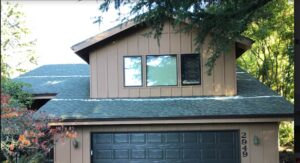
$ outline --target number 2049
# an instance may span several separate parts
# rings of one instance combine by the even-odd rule
[[[245,132],[241,132],[241,143],[242,157],[247,157],[248,155],[247,139],[247,133]]]

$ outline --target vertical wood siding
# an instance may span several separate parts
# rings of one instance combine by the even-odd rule
[[[57,141],[54,148],[55,152],[54,152],[55,154],[55,163],[71,163],[71,141],[68,139],[64,139],[66,140],[60,140],[58,143]],[[84,148],[86,147],[81,147]]]
[[[235,58],[235,48],[232,48],[232,50],[229,55],[225,55],[225,60],[224,58],[225,67],[224,65],[225,71],[225,95],[229,96],[236,95],[237,91],[236,78],[236,68],[235,63],[236,65]],[[228,77],[229,76],[231,77]]]
[[[117,68],[118,62],[117,45],[115,44],[113,44],[108,53],[108,71],[109,69],[108,78],[108,82],[107,80],[108,86],[108,96],[111,97],[117,97],[118,95],[118,82],[119,78],[118,71],[118,66]]]
[[[81,149],[83,146],[83,144],[81,143],[79,143],[78,148],[74,148],[71,141],[69,139],[70,144],[71,158],[71,162],[74,163],[81,163],[83,162],[82,157],[83,159],[83,153]],[[76,140],[79,142],[83,142],[83,130],[84,129],[81,128],[77,129],[77,135]],[[77,156],[75,157],[72,156]]]
[[[182,55],[195,52],[195,44],[194,40],[195,36],[195,32],[187,33],[175,33],[170,24],[166,23],[161,36],[159,46],[156,39],[143,36],[150,29],[144,29],[136,32],[125,37],[119,38],[102,47],[101,47],[90,53],[90,66],[91,70],[90,93],[90,98],[109,98],[144,97],[159,97],[182,96],[194,96],[223,95],[230,96],[236,94],[235,54],[235,51],[223,55],[218,59],[212,72],[211,76],[207,75],[207,68],[205,64],[211,52],[207,51],[208,41],[204,42],[204,47],[200,53],[201,69],[201,85],[181,86],[181,78],[180,55],[181,53]],[[146,55],[149,54],[153,55],[166,54],[177,54],[177,58],[178,86],[146,87]],[[139,55],[143,56],[142,60],[143,64],[142,70],[143,72],[143,87],[124,87],[123,64],[123,57],[129,55]]]
[[[98,96],[97,91],[98,93],[97,82],[94,81],[98,81],[97,78],[98,74],[97,76],[97,69],[98,71],[97,65],[97,61],[96,56],[97,58],[97,54],[98,53],[94,52],[90,54],[90,75],[91,73],[90,78],[90,97],[93,98],[97,98]]]
[[[241,154],[241,163],[279,163],[278,140],[278,123],[260,123],[258,124],[201,124],[161,125],[135,125],[127,126],[123,125],[109,126],[96,126],[76,127],[76,131],[78,135],[77,139],[79,143],[79,147],[76,149],[73,147],[70,140],[66,139],[64,143],[58,142],[55,146],[55,163],[89,163],[91,159],[90,155],[91,145],[91,133],[94,132],[148,132],[155,131],[159,132],[172,131],[205,131],[209,130],[213,131],[222,130],[233,130],[246,131],[247,133],[248,154],[247,158],[243,158]],[[257,136],[260,140],[260,145],[254,145],[253,140],[254,136]]]

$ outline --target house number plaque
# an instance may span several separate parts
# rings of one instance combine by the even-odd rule
[[[246,128],[241,128],[240,131],[240,136],[239,134],[240,142],[240,154],[241,162],[244,163],[250,163],[250,146],[249,135],[250,137],[249,132],[249,128],[245,127]]]
[[[242,157],[247,157],[248,155],[248,145],[247,147],[248,142],[247,137],[247,133],[245,132],[241,132],[241,147]]]

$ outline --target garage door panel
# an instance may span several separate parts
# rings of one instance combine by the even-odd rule
[[[164,136],[160,133],[148,133],[147,136],[147,143],[151,144],[152,143],[163,143],[162,136]]]
[[[219,150],[219,154],[221,159],[233,159],[235,157],[233,149],[227,149],[225,150]]]
[[[132,149],[131,152],[131,158],[134,159],[146,159],[146,149]]]
[[[203,160],[215,160],[216,157],[217,159],[217,150],[215,149],[204,149],[206,150],[201,150],[201,155]]]
[[[129,142],[129,137],[128,139],[129,135],[130,134],[114,134],[113,137],[113,142],[116,144],[121,144],[119,143],[124,144],[122,143],[128,144]]]
[[[113,157],[112,156],[113,150],[107,149],[99,149],[101,150],[96,150],[94,155],[95,159],[112,159]]]
[[[148,152],[148,158],[151,159],[159,159],[159,160],[163,159],[163,149],[159,148],[149,148],[147,154]]]
[[[145,163],[151,162],[168,163],[187,163],[191,162],[206,163],[224,163],[228,162],[233,163],[240,163],[239,152],[238,131],[198,131],[200,132],[168,132],[128,133],[92,133],[92,149],[93,151],[92,162],[97,162],[106,163],[104,162],[116,163],[120,162],[125,163],[129,162],[134,163],[134,162]]]
[[[180,133],[166,133],[165,136],[165,143],[180,143],[180,139],[181,137]]]
[[[98,135],[94,135],[93,143],[96,144],[108,144],[112,142],[112,134],[96,134]]]
[[[130,139],[131,143],[137,143],[142,144],[146,143],[146,134],[142,133],[134,133],[130,135]]]
[[[199,140],[199,138],[197,133],[183,133],[182,139],[183,143],[187,144],[190,143],[194,144],[199,142],[198,138]]]
[[[174,148],[167,148],[166,151],[166,159],[181,159],[181,153],[180,149]]]
[[[216,137],[216,133],[214,132],[202,132],[204,133],[199,133],[200,141],[201,144],[213,144],[217,142],[216,139],[217,141]]]
[[[113,154],[114,152],[114,157],[112,158],[119,159],[129,159],[130,157],[130,153],[129,155],[130,151],[131,150],[125,149],[123,150],[114,150]]]
[[[195,159],[199,160],[201,157],[200,153],[201,154],[199,149],[193,148],[195,149],[183,149],[183,159]]]
[[[226,143],[222,144],[215,143],[211,144],[199,144],[199,148],[204,149],[221,149],[225,148],[226,149],[230,148],[234,148],[238,145],[234,144],[228,144]]]
[[[219,133],[218,134],[217,139],[218,137],[218,142],[232,144],[236,143],[235,142],[236,138],[234,133],[221,133],[223,134]]]

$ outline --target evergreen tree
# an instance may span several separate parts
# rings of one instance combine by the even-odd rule
[[[103,13],[108,10],[110,6],[110,3],[115,3],[115,8],[118,8],[123,5],[134,3],[131,7],[130,15],[134,15],[134,21],[138,23],[143,22],[153,29],[149,34],[155,38],[159,38],[161,34],[165,21],[170,20],[173,28],[183,21],[188,22],[187,26],[181,27],[180,31],[189,32],[194,29],[196,29],[196,36],[195,40],[196,46],[196,51],[200,50],[203,43],[209,34],[211,38],[209,42],[209,46],[213,53],[206,63],[209,69],[208,74],[210,74],[217,58],[223,53],[229,51],[236,39],[241,37],[251,23],[261,19],[266,19],[273,14],[270,10],[264,10],[264,6],[272,0],[191,0],[138,0],[140,1],[132,0],[106,0],[100,5],[100,9]],[[101,22],[101,15],[98,22]]]

